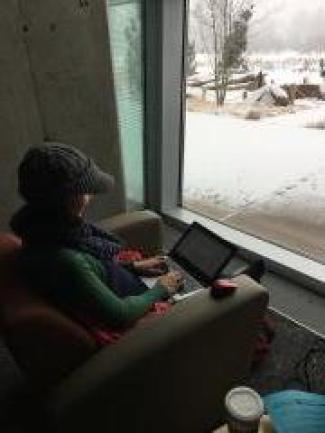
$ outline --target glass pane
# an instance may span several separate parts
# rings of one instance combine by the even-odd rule
[[[325,3],[320,1],[269,0],[190,0],[189,12],[188,45],[186,56],[186,116],[183,206],[217,220],[325,263],[325,243],[323,235],[325,227],[325,33],[323,22],[325,18]]]
[[[129,1],[117,0],[109,0],[109,15],[110,33],[118,110],[123,162],[128,208],[137,208],[142,206],[143,202],[143,73],[142,50],[142,14],[141,9],[142,1],[138,0]]]

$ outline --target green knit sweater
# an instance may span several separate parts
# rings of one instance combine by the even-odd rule
[[[105,270],[103,265],[100,261],[89,254],[70,249],[49,249],[33,250],[27,249],[22,255],[23,270],[31,283],[50,299],[72,313],[85,313],[97,317],[99,321],[111,327],[121,328],[126,326],[142,316],[149,310],[153,303],[166,298],[168,294],[167,289],[162,285],[158,283],[151,289],[140,295],[121,299],[115,295],[105,282]]]

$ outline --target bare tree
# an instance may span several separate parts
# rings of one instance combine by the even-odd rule
[[[213,75],[215,92],[215,97],[217,106],[222,106],[225,100],[230,76],[232,68],[239,66],[242,60],[242,55],[245,51],[247,46],[247,35],[249,23],[253,15],[254,7],[253,0],[201,0],[194,9],[193,13],[193,17],[196,22],[196,28],[205,52],[208,56]]]
[[[187,46],[186,59],[185,68],[186,76],[190,76],[195,74],[197,65],[196,62],[196,53],[195,42],[193,39],[192,41],[188,41]]]

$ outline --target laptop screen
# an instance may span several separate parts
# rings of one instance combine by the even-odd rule
[[[193,223],[176,244],[169,255],[192,275],[205,282],[209,283],[214,280],[233,256],[234,256],[236,249],[233,245],[224,240],[197,223]]]

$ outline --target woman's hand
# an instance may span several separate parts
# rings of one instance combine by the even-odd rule
[[[178,291],[179,291],[182,286],[184,282],[184,278],[182,274],[180,272],[174,271],[166,274],[167,275],[161,276],[158,280],[158,282],[164,286],[167,290],[170,296],[174,295]]]
[[[162,256],[157,256],[151,258],[133,262],[133,265],[137,273],[146,276],[153,276],[151,277],[159,276],[165,274],[168,272],[168,268],[166,262],[166,258]]]

